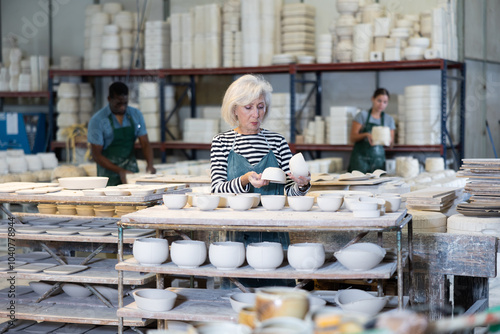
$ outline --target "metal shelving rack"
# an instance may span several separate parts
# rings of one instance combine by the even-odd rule
[[[296,85],[302,83],[314,84],[309,96],[315,95],[316,103],[316,114],[321,115],[322,86],[322,72],[366,72],[439,70],[441,75],[441,143],[437,145],[397,145],[385,151],[390,152],[414,152],[437,153],[446,158],[449,149],[453,153],[456,162],[462,160],[464,153],[465,123],[465,63],[456,62],[443,59],[426,60],[389,62],[345,63],[317,64],[294,64],[270,66],[227,68],[189,69],[131,70],[50,70],[49,75],[49,91],[52,92],[54,75],[62,76],[109,77],[128,78],[132,76],[151,76],[158,79],[160,86],[160,117],[162,130],[161,143],[153,143],[153,148],[161,150],[163,161],[166,157],[165,152],[170,149],[192,150],[191,156],[185,153],[187,158],[196,159],[196,150],[210,150],[210,144],[181,142],[177,141],[171,142],[166,142],[166,125],[173,113],[177,112],[183,100],[190,94],[191,117],[196,117],[196,76],[217,75],[237,75],[249,73],[270,74],[284,74],[290,76],[291,134],[291,151],[352,151],[352,145],[337,145],[295,144],[295,113],[297,109],[295,103]],[[454,145],[449,130],[446,125],[449,115],[447,111],[448,107],[453,108],[458,99],[460,125],[458,145]],[[184,86],[185,90],[177,100],[174,109],[166,113],[164,91],[165,85],[173,85]],[[448,105],[448,99],[449,81],[455,81],[459,83],[458,89],[454,93]],[[54,94],[50,94],[49,109],[49,124],[53,125],[54,109]],[[315,80],[304,80],[298,79],[297,74],[315,73]],[[173,77],[184,76],[190,77],[188,82],[173,82]],[[53,149],[60,146],[57,142],[49,146]],[[449,74],[452,71],[458,71],[458,75]],[[49,136],[54,132],[50,127]]]

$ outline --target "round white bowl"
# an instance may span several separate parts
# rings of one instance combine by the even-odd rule
[[[289,196],[288,199],[288,203],[291,208],[295,211],[309,211],[312,207],[314,203],[314,197],[310,196]]]
[[[317,203],[320,209],[323,211],[331,212],[336,211],[340,209],[343,203],[344,198],[342,195],[338,194],[322,194],[316,198]]]
[[[345,197],[346,205],[347,205],[349,210],[353,211],[364,210],[377,210],[379,201],[376,199],[371,197],[359,196],[360,197],[346,198]]]
[[[213,210],[218,207],[220,199],[220,196],[216,195],[197,195],[195,199],[195,205],[201,210],[206,211]]]
[[[335,256],[340,263],[345,267],[351,270],[356,271],[363,271],[372,269],[376,266],[382,261],[386,254],[386,250],[378,245],[373,243],[355,243],[341,250],[334,253]]]
[[[209,245],[209,259],[211,264],[215,266],[219,270],[232,270],[240,266],[244,263],[245,259],[245,247],[243,243],[237,242],[228,241],[226,242],[215,242]]]
[[[258,271],[267,271],[274,270],[282,264],[284,258],[284,254],[283,249],[281,244],[276,242],[262,242],[258,243],[252,243],[247,246],[246,253],[246,258],[249,265],[253,268]]]
[[[253,206],[254,200],[254,198],[250,196],[244,196],[237,194],[238,195],[234,196],[227,197],[228,202],[231,209],[239,211],[244,211],[249,209]]]
[[[374,316],[380,312],[383,309],[387,302],[387,297],[377,297],[365,291],[356,289],[349,289],[347,290],[339,290],[335,298],[335,303],[339,306],[345,311],[360,312],[368,315],[369,316]]]
[[[281,210],[285,205],[286,200],[286,196],[284,195],[262,195],[261,198],[261,202],[263,207],[267,210],[274,211]]]
[[[255,305],[256,294],[254,293],[246,293],[240,292],[242,293],[236,293],[231,295],[230,298],[230,302],[232,307],[234,311],[239,312],[240,312],[242,308],[246,307],[250,307]]]
[[[66,177],[64,178],[58,178],[59,186],[68,189],[79,190],[83,189],[104,188],[106,187],[109,177]]]
[[[376,196],[381,199],[385,200],[385,208],[386,212],[394,212],[398,211],[401,205],[402,200],[400,196],[380,194]]]
[[[285,184],[286,182],[286,175],[282,169],[281,168],[273,167],[268,167],[263,171],[262,175],[262,179],[264,180],[268,180],[273,183]]]
[[[62,290],[67,294],[72,297],[77,298],[84,298],[89,296],[93,294],[92,293],[91,291],[85,287],[78,284],[68,283],[64,283],[62,286]]]
[[[169,251],[168,240],[164,239],[156,238],[139,238],[134,241],[133,246],[133,255],[136,260],[143,265],[150,265],[157,266],[161,264],[167,260],[169,255]]]
[[[318,269],[324,264],[325,260],[325,252],[323,244],[319,243],[297,243],[289,246],[287,253],[287,258],[289,263],[295,270],[305,272],[312,272]]]
[[[160,289],[140,289],[132,291],[133,296],[138,308],[149,311],[161,312],[170,310],[174,307],[177,296],[177,294],[171,291]]]
[[[205,262],[207,255],[207,249],[205,243],[201,241],[191,240],[177,240],[172,243],[170,251],[172,260],[178,267],[183,268],[196,268]]]
[[[41,295],[42,295],[49,290],[52,289],[53,285],[48,283],[40,282],[29,282],[29,285],[36,294]],[[51,294],[54,295],[55,295],[61,292],[61,290],[60,288]]]
[[[220,197],[220,198],[218,206],[220,208],[224,208],[229,207],[228,197],[236,196],[236,194],[234,193],[219,193],[216,195]]]
[[[426,49],[429,47],[430,43],[430,39],[425,37],[411,37],[413,38],[409,38],[408,42],[409,46],[422,48]]]
[[[163,197],[163,201],[165,206],[169,209],[181,209],[186,205],[188,198],[189,197],[185,194],[164,194]]]
[[[298,153],[291,157],[289,164],[290,170],[293,175],[297,177],[302,176],[307,177],[309,173],[309,168],[302,154],[303,153]]]
[[[259,193],[241,193],[237,195],[240,196],[244,196],[253,198],[253,201],[252,208],[254,208],[258,206],[260,202],[261,194]]]

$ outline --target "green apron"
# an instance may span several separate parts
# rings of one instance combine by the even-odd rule
[[[103,150],[102,154],[114,164],[132,172],[139,172],[134,150],[135,139],[136,141],[134,122],[128,113],[126,116],[132,125],[127,127],[115,128],[112,115],[109,116],[109,120],[113,130],[113,140],[107,148]],[[106,186],[115,186],[122,183],[119,174],[104,168],[97,164],[97,175],[100,176],[110,177]]]
[[[370,173],[377,169],[385,169],[385,151],[383,145],[378,145],[372,146],[366,137],[364,139],[355,143],[351,155],[348,170],[348,172],[352,172],[354,169],[364,173]],[[380,124],[370,123],[370,118],[372,110],[370,108],[368,115],[367,121],[362,131],[360,132],[367,132],[371,133],[373,126],[378,126]],[[381,126],[384,126],[384,112],[381,113]]]
[[[250,171],[254,171],[260,174],[268,167],[274,167],[281,168],[275,156],[268,143],[269,152],[255,165],[251,165],[246,158],[234,151],[234,147],[235,143],[233,141],[233,146],[228,156],[227,175],[228,181],[239,177]],[[246,245],[253,243],[266,241],[271,242],[280,242],[286,251],[290,243],[289,234],[286,232],[230,232],[229,236],[232,241],[237,241],[242,242]],[[295,280],[283,280],[249,279],[239,278],[240,283],[246,286],[252,286],[254,287],[276,285],[282,285],[295,286]],[[284,184],[269,183],[269,185],[259,188],[254,188],[250,183],[250,188],[249,192],[257,192],[263,195],[284,195]],[[223,281],[223,288],[227,288],[227,282]]]

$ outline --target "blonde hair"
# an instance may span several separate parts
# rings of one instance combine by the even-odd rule
[[[221,113],[223,119],[231,126],[238,126],[238,121],[234,111],[237,106],[242,106],[246,105],[262,96],[263,96],[265,103],[265,110],[264,119],[271,104],[271,99],[272,87],[269,82],[259,75],[253,75],[247,74],[234,81],[227,89],[222,102]]]

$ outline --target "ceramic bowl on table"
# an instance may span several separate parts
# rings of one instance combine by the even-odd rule
[[[281,244],[276,242],[261,242],[257,243],[252,243],[247,246],[246,253],[246,258],[249,265],[253,268],[258,271],[270,271],[275,269],[281,265],[283,261],[284,257],[283,249]]]
[[[284,195],[262,195],[260,200],[261,200],[262,205],[266,210],[275,211],[283,209],[285,205],[286,200],[286,196]]]
[[[172,260],[178,267],[183,268],[197,268],[205,262],[207,255],[207,249],[205,243],[201,241],[193,240],[177,240],[172,243],[170,251]]]
[[[218,195],[220,198],[218,206],[220,208],[225,208],[230,207],[228,199],[229,197],[236,196],[236,194],[234,193],[217,193],[217,197]]]
[[[347,290],[339,290],[335,298],[335,303],[339,306],[345,311],[350,312],[358,312],[366,314],[369,316],[375,316],[383,309],[387,302],[387,297],[377,297],[365,291],[356,289],[349,289]]]
[[[183,207],[187,204],[188,198],[189,197],[185,194],[164,194],[163,197],[163,202],[165,206],[169,209],[176,209],[174,210],[185,208]]]
[[[206,194],[201,194],[196,196],[194,200],[194,205],[203,211],[208,211],[216,209],[218,207],[220,199],[220,196],[216,195]]]
[[[256,294],[254,293],[250,293],[238,292],[240,293],[235,293],[230,296],[230,302],[232,307],[234,311],[239,312],[245,307],[251,307],[255,305]]]
[[[222,270],[232,270],[239,267],[244,263],[245,259],[245,247],[243,243],[239,242],[225,241],[227,242],[215,242],[209,245],[209,259],[212,265],[214,265],[217,269]]]
[[[356,271],[362,271],[369,270],[373,268],[379,264],[383,259],[385,257],[386,251],[385,249],[378,245],[373,243],[356,243],[334,253],[335,256],[340,263],[345,267],[351,270]]]
[[[136,260],[143,265],[150,265],[157,266],[161,264],[167,260],[169,255],[169,251],[168,240],[159,238],[139,238],[134,241],[133,246],[133,255]]]
[[[244,211],[249,209],[253,207],[254,202],[254,198],[250,196],[246,196],[238,194],[235,195],[237,196],[231,196],[227,197],[228,202],[231,209],[239,211]]]
[[[295,244],[291,244],[288,249],[287,254],[288,262],[295,270],[305,272],[312,272],[318,269],[324,264],[325,260],[325,252],[323,244],[319,243],[299,243]]]
[[[319,207],[322,211],[332,212],[336,211],[340,209],[343,203],[343,199],[344,199],[343,195],[337,194],[322,194],[316,198],[317,203]]]
[[[241,193],[236,195],[239,195],[237,196],[251,197],[253,200],[252,208],[254,208],[258,206],[260,202],[261,194],[259,193]]]
[[[385,208],[386,212],[394,212],[398,211],[401,205],[402,200],[400,195],[398,194],[379,194],[375,196],[384,200],[385,200]]]
[[[290,207],[295,211],[309,211],[313,207],[314,201],[315,198],[311,196],[288,196],[287,200]]]
[[[158,312],[162,312],[171,310],[174,306],[177,298],[177,294],[171,291],[160,289],[149,289],[148,288],[144,289],[134,290],[132,294],[138,308],[144,310]]]

